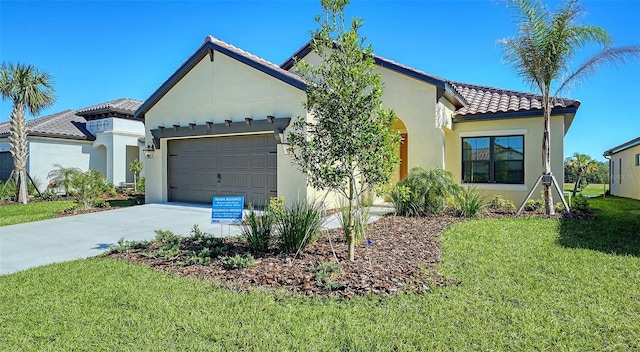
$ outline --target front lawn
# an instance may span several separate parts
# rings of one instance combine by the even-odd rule
[[[612,197],[591,200],[598,214],[597,220],[559,220],[534,218],[482,219],[455,224],[442,236],[443,258],[438,268],[444,275],[457,281],[457,285],[435,289],[428,294],[357,298],[348,300],[287,297],[274,293],[239,294],[217,288],[215,283],[194,281],[126,262],[107,258],[97,258],[50,265],[0,277],[0,346],[7,350],[117,350],[121,351],[212,350],[298,351],[369,350],[570,350],[640,350],[640,250],[640,202]]]
[[[587,196],[603,195],[609,188],[609,184],[588,184],[584,189],[577,193]],[[573,194],[574,184],[572,183],[564,183],[564,192],[569,194]]]
[[[55,215],[73,206],[73,201],[52,201],[50,202],[32,202],[25,205],[21,204],[12,204],[0,205],[0,226],[50,219]]]

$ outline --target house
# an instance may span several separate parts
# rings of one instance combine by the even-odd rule
[[[117,185],[122,182],[133,182],[133,173],[128,170],[128,164],[133,160],[141,157],[140,139],[144,137],[144,127],[142,122],[134,119],[133,114],[142,103],[136,100],[123,98],[77,110],[68,110],[27,121],[28,139],[27,144],[29,155],[27,163],[27,171],[38,184],[39,190],[44,190],[48,183],[47,176],[56,163],[66,168],[75,167],[82,170],[95,169],[105,174],[107,180]],[[9,132],[9,122],[0,123],[0,178],[3,182],[8,179],[13,168],[13,161],[8,140]]]
[[[636,199],[640,199],[640,137],[634,139],[603,152],[603,156],[609,160],[610,174],[609,188],[611,195]]]
[[[203,43],[136,111],[135,116],[145,121],[146,144],[153,144],[156,150],[154,158],[146,160],[146,202],[210,202],[213,195],[244,195],[247,203],[264,204],[270,196],[284,196],[287,201],[299,198],[314,199],[324,194],[307,186],[305,176],[293,165],[286,144],[290,121],[299,117],[314,118],[301,106],[305,98],[305,83],[294,71],[294,57],[317,65],[319,58],[307,43],[279,66],[209,35]],[[395,175],[396,180],[406,177],[407,171],[414,167],[443,168],[451,172],[458,182],[476,185],[490,195],[499,194],[516,202],[522,202],[541,173],[541,144],[543,124],[541,97],[531,94],[447,80],[379,56],[373,55],[384,85],[383,105],[394,110],[399,118],[394,128],[404,137],[399,152],[402,160]],[[559,180],[563,179],[564,138],[580,105],[579,100],[557,99],[552,111],[551,160],[553,172]]]

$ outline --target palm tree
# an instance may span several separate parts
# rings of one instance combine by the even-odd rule
[[[575,197],[579,186],[581,181],[582,175],[585,173],[594,172],[598,170],[598,163],[588,155],[582,154],[576,152],[568,161],[567,164],[568,167],[576,170],[577,175],[576,182],[575,182],[572,196]]]
[[[55,99],[55,91],[52,85],[52,77],[47,73],[39,70],[31,65],[3,63],[0,68],[0,93],[3,99],[12,100],[13,107],[10,119],[10,132],[9,141],[14,163],[14,177],[16,181],[17,200],[23,204],[27,204],[27,179],[26,164],[28,156],[27,143],[27,133],[25,112],[28,110],[31,115],[37,115],[41,109],[52,105]]]
[[[56,163],[54,165],[54,169],[49,172],[47,176],[50,181],[58,186],[63,186],[66,195],[70,195],[72,192],[71,181],[73,177],[77,174],[82,173],[81,169],[73,167],[66,168],[61,165]]]
[[[577,0],[564,0],[555,13],[549,12],[544,4],[539,0],[510,0],[509,4],[514,8],[518,15],[518,36],[501,40],[505,61],[513,65],[521,76],[529,83],[538,89],[542,98],[542,106],[544,118],[544,127],[542,139],[542,165],[543,175],[551,175],[550,149],[550,119],[554,102],[559,93],[588,75],[596,72],[598,68],[605,64],[624,64],[628,58],[640,58],[640,46],[610,47],[612,39],[606,31],[600,27],[588,25],[581,25],[577,22],[585,12]],[[572,71],[569,66],[578,50],[591,44],[601,45],[603,49]],[[546,214],[554,214],[551,185],[544,184],[544,193]],[[552,89],[556,90],[552,96]]]

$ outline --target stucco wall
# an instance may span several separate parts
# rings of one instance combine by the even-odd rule
[[[518,207],[542,173],[542,159],[541,155],[543,123],[543,118],[519,118],[496,120],[454,123],[451,130],[446,129],[447,136],[445,148],[446,154],[445,169],[451,172],[457,182],[462,182],[462,137],[470,137],[516,135],[524,135],[524,162],[525,184],[474,184],[486,194],[487,201],[497,194],[513,201]],[[564,155],[563,137],[564,133],[564,118],[560,116],[551,116],[551,164],[552,172],[560,184],[561,190],[564,177],[563,159]],[[542,185],[539,185],[532,197],[536,199],[541,198]],[[558,193],[554,191],[554,202],[560,202]]]
[[[612,195],[637,199],[640,199],[640,167],[637,160],[640,153],[640,145],[636,146],[611,155],[610,160],[613,160],[613,169],[611,175],[611,182],[610,189]]]
[[[151,143],[152,137],[150,130],[162,126],[170,127],[175,124],[186,127],[191,122],[202,126],[208,120],[215,124],[224,123],[225,120],[242,121],[247,117],[257,120],[265,120],[267,115],[294,118],[307,115],[301,104],[306,95],[303,91],[216,51],[212,63],[207,55],[156,103],[145,115],[146,138],[147,144]],[[160,150],[156,150],[153,159],[145,160],[146,178],[146,202],[167,202],[167,139],[161,139]],[[285,197],[288,202],[297,196],[306,197],[306,185],[304,176],[291,164],[291,156],[285,154],[283,148],[278,147],[278,195]]]
[[[53,164],[59,164],[66,168],[75,167],[85,171],[95,166],[91,158],[101,158],[98,154],[94,155],[95,150],[92,146],[91,141],[82,141],[37,137],[29,137],[28,145],[29,153],[29,157],[27,165],[27,169],[29,173],[37,182],[41,182],[40,190],[45,190],[49,182],[47,176],[49,172],[55,168]],[[99,171],[104,173],[104,165],[102,168],[94,167]]]

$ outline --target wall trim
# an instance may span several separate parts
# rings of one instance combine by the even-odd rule
[[[459,137],[474,137],[497,136],[520,135],[525,135],[528,133],[528,129],[508,129],[504,130],[491,130],[475,131],[471,131],[459,132]]]
[[[494,184],[472,183],[463,183],[462,186],[476,186],[479,190],[498,191],[521,191],[525,192],[529,190],[528,186],[525,184]]]

